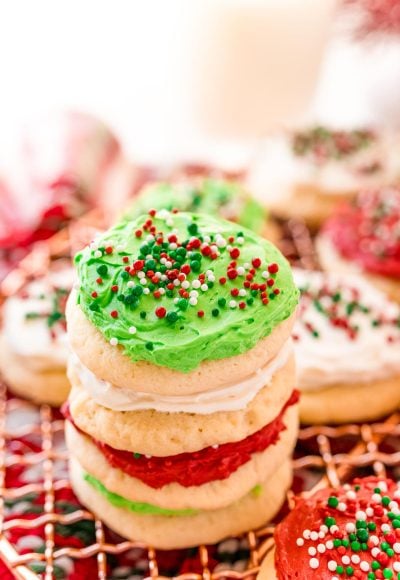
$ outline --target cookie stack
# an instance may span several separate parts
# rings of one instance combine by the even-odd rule
[[[74,353],[68,371],[73,386],[66,411],[68,445],[70,450],[72,485],[79,499],[118,533],[164,549],[209,543],[263,524],[279,510],[292,479],[290,459],[297,432],[297,399],[293,355],[290,337],[298,295],[288,263],[272,244],[238,225],[205,215],[152,210],[145,216],[118,224],[77,255],[78,287],[67,305],[68,333]]]

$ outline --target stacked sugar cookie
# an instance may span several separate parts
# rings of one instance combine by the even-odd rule
[[[78,289],[70,298],[67,308],[68,333],[74,353],[68,372],[73,386],[66,411],[68,447],[70,451],[72,485],[80,500],[120,534],[166,549],[209,543],[263,524],[279,510],[292,479],[290,458],[297,434],[297,398],[292,347],[290,338],[298,296],[288,263],[274,246],[251,231],[221,219],[197,214],[153,210],[131,222],[122,221],[77,255]]]
[[[0,372],[12,392],[37,403],[47,403],[59,407],[66,399],[71,386],[66,375],[67,360],[69,352],[67,343],[65,313],[66,300],[73,284],[74,271],[69,261],[60,260],[49,271],[30,282],[17,293],[6,300],[2,312],[3,323],[0,338]]]

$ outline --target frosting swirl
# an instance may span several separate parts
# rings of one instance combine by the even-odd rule
[[[400,373],[399,347],[400,343],[400,309],[398,305],[389,301],[384,294],[360,277],[295,270],[295,280],[301,292],[301,297],[298,315],[293,331],[299,384],[300,389],[307,391],[326,387],[332,384],[361,382],[383,379]]]
[[[79,277],[78,302],[83,312],[113,346],[120,345],[125,353],[133,362],[142,360],[183,372],[190,372],[203,361],[220,359],[240,354],[249,350],[292,314],[297,304],[298,293],[293,281],[289,264],[271,243],[252,232],[230,222],[204,215],[151,210],[147,216],[141,216],[132,222],[124,221],[112,228],[75,257]]]
[[[147,186],[143,189],[127,211],[124,218],[130,220],[136,218],[152,209],[166,209],[171,211],[176,208],[180,211],[202,213],[213,215],[218,215],[225,219],[236,222],[260,234],[267,218],[267,213],[264,207],[249,194],[242,186],[235,182],[223,179],[201,177],[178,181],[174,183],[165,182],[155,183]]]

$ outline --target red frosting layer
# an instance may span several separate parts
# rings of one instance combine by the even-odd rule
[[[387,188],[382,190],[362,193],[353,204],[344,204],[338,210],[325,224],[323,231],[330,239],[338,252],[345,258],[356,262],[366,271],[390,277],[400,278],[400,188]]]
[[[286,429],[283,420],[283,415],[288,407],[297,403],[299,399],[299,392],[295,390],[276,418],[260,430],[239,442],[228,443],[213,447],[208,447],[194,453],[185,453],[164,457],[148,457],[134,453],[115,449],[104,443],[91,438],[94,444],[98,447],[112,467],[120,469],[125,473],[140,480],[152,488],[157,489],[174,482],[186,487],[202,485],[211,481],[225,479],[250,459],[253,453],[264,451],[267,447],[276,443],[281,432]],[[75,426],[68,407],[65,407],[64,414]]]
[[[370,573],[374,572],[373,578],[397,578],[400,556],[400,515],[398,507],[400,503],[400,488],[391,480],[373,476],[354,480],[352,484],[336,489],[329,488],[319,491],[307,499],[300,499],[294,509],[283,522],[278,525],[275,532],[276,551],[274,556],[278,580],[306,579],[311,580],[330,580],[334,578],[367,579]]]

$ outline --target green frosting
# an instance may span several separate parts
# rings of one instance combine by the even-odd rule
[[[113,345],[119,345],[132,361],[146,361],[183,372],[188,372],[196,368],[202,361],[221,359],[240,354],[250,349],[293,313],[298,301],[298,292],[294,285],[290,266],[275,246],[254,233],[233,223],[201,214],[175,213],[161,210],[154,216],[141,216],[132,222],[124,221],[116,225],[75,257],[79,278],[78,301],[85,315]]]
[[[262,232],[268,215],[264,207],[257,201],[238,183],[221,179],[202,178],[174,183],[156,183],[144,188],[125,215],[125,219],[132,220],[154,208],[171,210],[176,209],[187,212],[205,213],[215,216],[219,216],[238,223],[258,233]]]
[[[197,510],[189,509],[176,510],[159,507],[151,504],[140,502],[132,501],[110,491],[97,479],[89,474],[84,474],[84,479],[107,499],[110,503],[116,507],[126,509],[135,513],[142,515],[173,516],[190,516],[195,515],[199,512]]]

